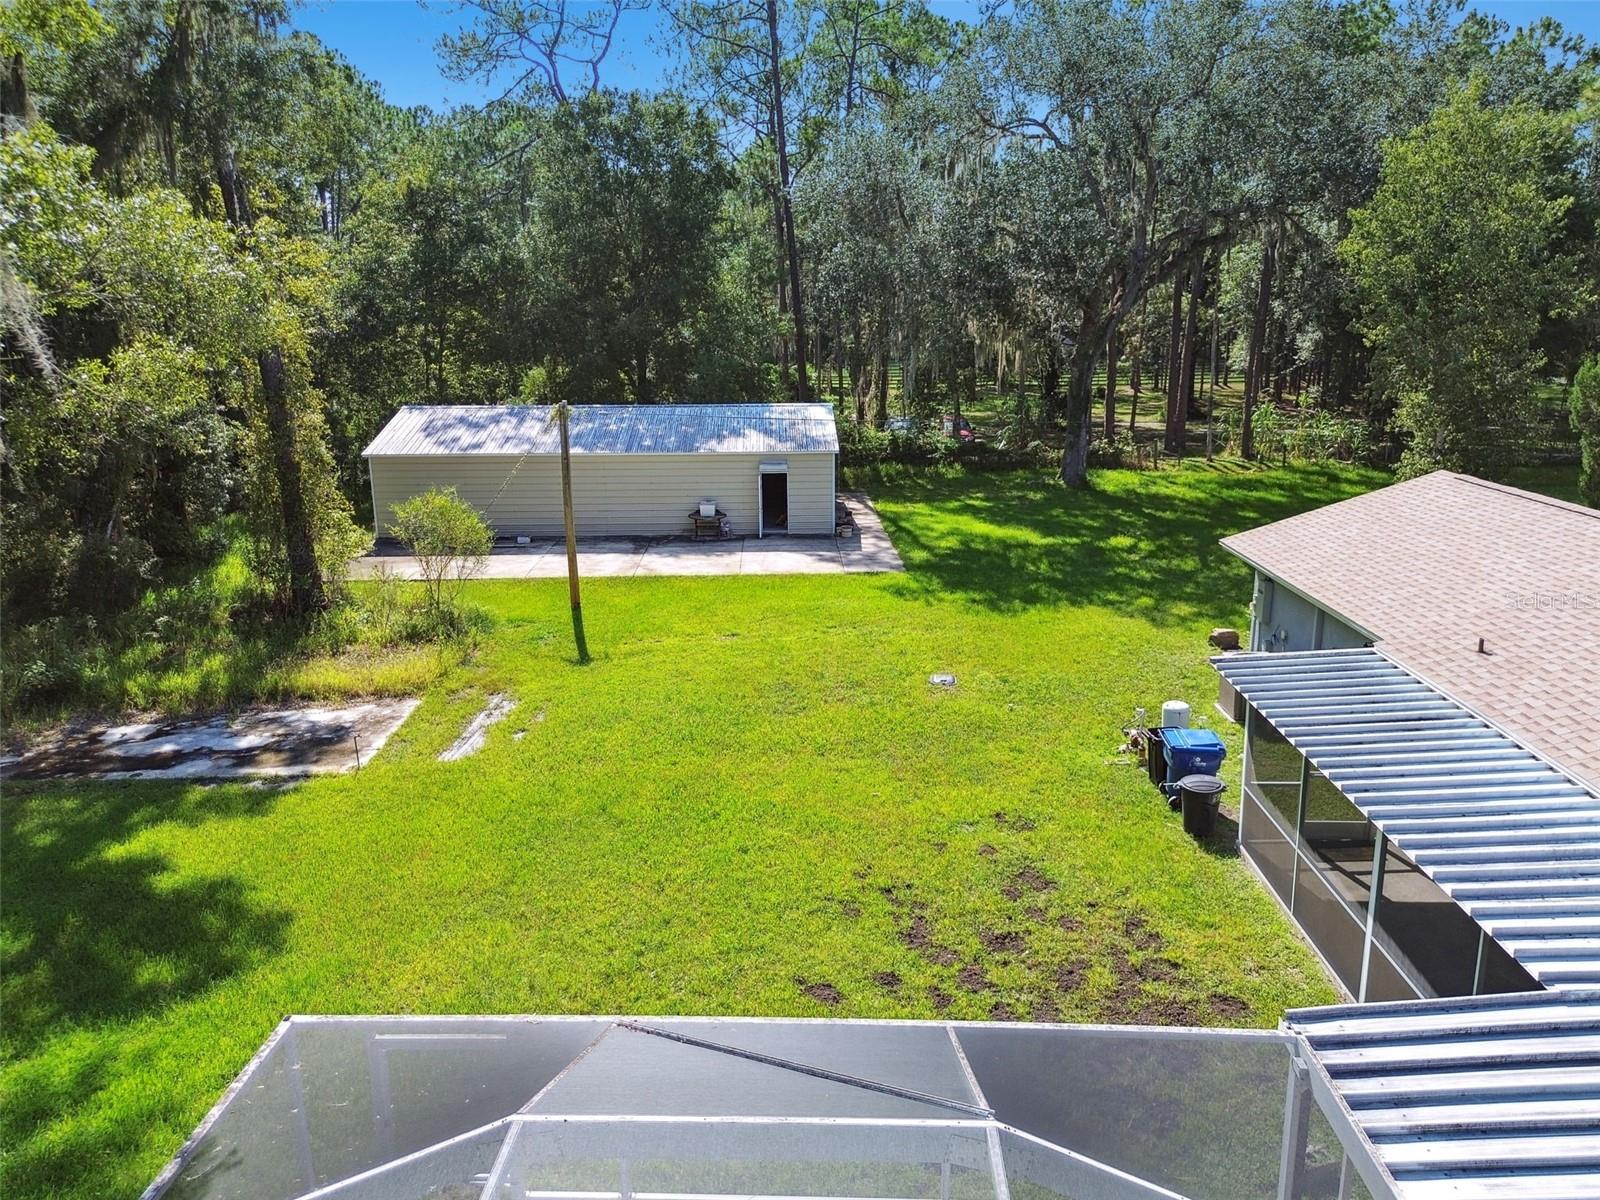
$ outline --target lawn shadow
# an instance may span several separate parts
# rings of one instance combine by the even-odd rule
[[[1038,472],[935,474],[883,483],[873,493],[894,542],[906,563],[907,575],[892,585],[906,595],[923,598],[950,593],[1002,612],[1048,605],[1097,605],[1162,623],[1241,610],[1249,600],[1248,569],[1217,544],[1220,537],[1346,498],[1380,481],[1383,477],[1338,467],[1303,466],[1285,470],[1230,473],[1197,469],[1102,473],[1089,491],[1073,491]]]
[[[1214,820],[1213,830],[1207,838],[1197,839],[1197,845],[1211,857],[1230,860],[1240,858],[1239,837],[1239,826],[1236,818],[1224,810],[1219,809]]]
[[[119,848],[145,829],[172,822],[195,826],[214,819],[262,815],[276,802],[276,790],[239,784],[201,788],[191,783],[61,784],[9,784],[0,821],[6,891],[0,926],[4,932],[0,971],[4,976],[6,1017],[3,1043],[10,1057],[25,1057],[64,1028],[107,1020],[127,1020],[204,990],[282,948],[291,914],[258,904],[241,881],[225,876],[171,881],[172,863],[161,854],[119,852]]]

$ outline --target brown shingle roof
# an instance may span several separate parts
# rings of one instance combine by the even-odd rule
[[[1589,783],[1600,784],[1600,511],[1443,470],[1223,539],[1224,547],[1365,632],[1391,657]]]

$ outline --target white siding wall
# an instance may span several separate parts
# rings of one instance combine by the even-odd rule
[[[579,536],[689,534],[688,514],[702,498],[714,499],[730,517],[736,535],[756,534],[760,462],[786,461],[789,469],[789,533],[832,534],[834,521],[835,455],[829,454],[748,455],[706,453],[677,455],[575,455],[572,463],[575,516]],[[557,536],[563,532],[559,458],[550,456],[511,457],[466,455],[370,459],[375,522],[380,536],[389,536],[392,505],[433,486],[452,487],[479,510],[499,535]]]

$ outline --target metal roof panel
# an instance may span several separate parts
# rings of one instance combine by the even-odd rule
[[[698,405],[575,405],[570,409],[569,436],[572,454],[588,455],[726,453],[749,454],[838,453],[838,438],[833,409],[827,404],[706,404]],[[550,455],[559,453],[559,435],[550,406],[525,405],[403,406],[365,449],[365,457],[501,456]]]
[[[1339,1106],[1370,1145],[1402,1200],[1486,1200],[1499,1197],[1547,1200],[1600,1194],[1600,989],[1385,1004],[1349,1005],[1289,1011],[1282,1024],[1303,1039],[1315,1070],[1325,1078]]]
[[[1219,673],[1402,852],[1474,918],[1484,903],[1523,897],[1562,901],[1559,925],[1540,909],[1526,909],[1496,940],[1547,987],[1600,981],[1600,912],[1580,900],[1600,894],[1600,794],[1375,649],[1331,651],[1230,654],[1211,659]]]

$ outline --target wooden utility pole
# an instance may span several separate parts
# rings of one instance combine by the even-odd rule
[[[560,436],[562,489],[570,605],[578,662],[586,665],[590,660],[585,638],[578,572],[574,509],[572,499],[570,445],[568,421],[569,405],[564,399],[557,404],[557,414]]]

